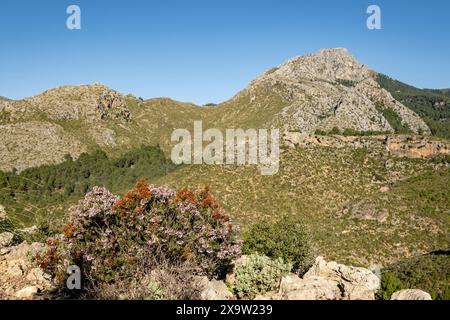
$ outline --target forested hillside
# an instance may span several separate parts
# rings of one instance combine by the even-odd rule
[[[419,89],[396,80],[384,75],[380,74],[378,76],[378,84],[391,93],[393,97],[411,109],[424,119],[434,135],[446,138],[450,138],[450,90],[448,89],[437,90],[429,89]]]

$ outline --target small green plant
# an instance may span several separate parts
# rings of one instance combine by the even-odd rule
[[[282,276],[290,272],[292,265],[284,262],[282,258],[280,258],[273,260],[265,256],[257,254],[253,254],[248,256],[247,256],[238,261],[235,267],[235,274],[234,291],[238,298],[245,298],[254,299],[257,295],[265,293],[276,288]]]
[[[148,284],[147,285],[147,291],[148,297],[147,295],[147,300],[165,300],[165,297],[164,292],[161,287],[157,282],[150,280]]]
[[[330,130],[330,135],[339,135],[341,134],[341,130],[337,127],[333,127],[331,131]]]
[[[380,300],[390,300],[391,297],[394,292],[404,289],[404,286],[394,273],[390,272],[386,272],[382,274],[381,282],[381,286],[377,294]]]
[[[245,240],[243,248],[243,252],[246,254],[260,253],[274,259],[282,258],[285,261],[291,263],[295,271],[301,273],[309,267],[312,260],[309,232],[308,234],[306,227],[298,217],[292,216],[284,216],[278,221],[274,223],[270,221],[262,221],[255,224],[245,235]]]

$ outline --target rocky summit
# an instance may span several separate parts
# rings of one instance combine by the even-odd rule
[[[324,49],[314,54],[294,58],[266,72],[251,83],[247,88],[232,99],[231,104],[237,107],[246,103],[246,107],[255,110],[271,110],[274,104],[278,106],[276,113],[267,118],[265,124],[312,134],[317,129],[328,131],[335,127],[342,129],[353,129],[357,131],[395,132],[394,128],[385,115],[388,109],[399,117],[402,124],[414,132],[422,131],[429,133],[429,128],[419,116],[392,97],[390,93],[380,87],[376,80],[377,73],[359,62],[345,49]]]

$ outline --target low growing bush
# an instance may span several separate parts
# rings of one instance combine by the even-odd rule
[[[382,300],[390,300],[392,294],[396,292],[405,288],[401,281],[400,281],[394,273],[390,272],[386,272],[382,274],[381,281],[381,285],[379,290],[377,293],[378,298]]]
[[[241,259],[236,263],[235,270],[234,291],[238,298],[246,298],[253,299],[258,295],[276,289],[282,276],[290,272],[292,265],[284,262],[282,258],[280,258],[273,260],[265,256],[257,254],[252,254]]]
[[[243,252],[246,254],[260,253],[274,259],[282,258],[285,261],[292,264],[294,271],[301,273],[305,272],[312,263],[312,255],[309,235],[304,224],[296,216],[284,216],[278,221],[274,223],[270,221],[262,221],[255,224],[245,235],[244,240]]]

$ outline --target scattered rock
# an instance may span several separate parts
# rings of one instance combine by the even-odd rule
[[[4,232],[0,234],[0,249],[6,247],[10,245],[14,237],[14,234],[9,232]]]
[[[424,291],[417,289],[404,289],[406,290],[401,290],[396,292],[392,295],[391,300],[432,300],[431,295],[428,293]]]
[[[54,285],[51,280],[51,277],[45,273],[33,263],[31,257],[36,253],[44,249],[44,245],[40,243],[29,244],[24,242],[16,246],[8,247],[1,249],[0,260],[0,299],[31,299],[37,291],[49,291],[53,289]]]
[[[196,277],[196,281],[202,289],[201,290],[200,296],[202,300],[228,300],[233,299],[233,295],[228,289],[226,285],[223,281],[214,280],[210,280],[205,276],[201,277]]]
[[[15,297],[19,299],[31,300],[35,295],[38,291],[38,288],[35,286],[28,286],[30,287],[26,287],[20,290],[16,293]]]
[[[34,225],[32,226],[27,228],[19,229],[20,232],[28,234],[33,234],[37,232],[38,231],[38,227]]]
[[[0,206],[0,222],[6,219],[6,213],[5,209],[1,204]]]

